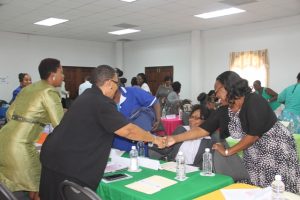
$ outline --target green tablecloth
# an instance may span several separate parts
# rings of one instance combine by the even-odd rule
[[[115,200],[120,199],[124,200],[128,199],[133,200],[153,200],[172,199],[177,200],[192,199],[216,190],[224,187],[233,183],[232,177],[227,176],[218,174],[213,177],[206,177],[200,176],[199,171],[187,174],[189,178],[182,182],[178,181],[177,183],[151,195],[145,194],[125,187],[125,185],[129,184],[154,175],[159,175],[176,181],[174,178],[176,173],[163,170],[158,170],[158,171],[145,168],[142,168],[142,172],[136,173],[124,172],[133,176],[133,178],[116,182],[110,183],[105,183],[101,182],[98,187],[96,193],[104,200]]]
[[[297,153],[298,155],[299,161],[300,163],[300,134],[293,134],[293,136],[296,142]],[[236,144],[239,140],[231,138],[231,137],[227,138],[226,140],[228,143],[230,147]],[[242,155],[242,152],[240,152],[239,155]]]

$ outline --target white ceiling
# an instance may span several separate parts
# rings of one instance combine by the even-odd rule
[[[244,24],[292,16],[300,14],[300,0],[252,0],[253,2],[235,6],[248,12],[229,16],[206,20],[194,17],[193,15],[216,10],[232,7],[228,4],[222,3],[222,0],[138,0],[132,3],[128,3],[117,0],[0,0],[0,31],[57,37],[96,41],[102,41],[113,42],[122,39],[139,40],[177,34],[187,32],[194,30],[206,30],[235,25]],[[122,23],[136,25],[141,32],[120,36],[109,35],[107,32],[123,29],[115,26]],[[35,25],[33,23],[51,17],[69,19],[70,21],[65,23],[50,27]],[[234,3],[249,2],[249,0],[226,0]]]

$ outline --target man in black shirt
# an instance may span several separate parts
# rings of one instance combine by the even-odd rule
[[[102,65],[94,69],[92,79],[93,87],[89,89],[77,98],[63,118],[61,122],[47,138],[42,148],[40,157],[42,165],[42,171],[40,185],[40,196],[42,200],[57,200],[61,199],[59,192],[59,184],[66,179],[77,183],[82,186],[86,186],[95,191],[103,175],[104,171],[109,155],[113,139],[115,134],[133,140],[152,142],[156,144],[160,147],[163,147],[163,139],[154,136],[135,125],[128,122],[124,116],[117,111],[116,105],[112,100],[118,87],[118,77],[114,69],[106,65]]]

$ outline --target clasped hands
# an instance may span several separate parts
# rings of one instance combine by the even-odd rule
[[[156,137],[154,144],[156,144],[160,149],[172,146],[173,145],[177,142],[176,141],[173,136],[166,136],[162,137]]]

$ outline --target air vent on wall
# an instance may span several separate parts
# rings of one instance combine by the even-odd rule
[[[135,28],[133,27],[137,27],[139,26],[125,23],[121,23],[121,24],[114,25],[114,26],[126,29]]]
[[[219,2],[225,4],[232,6],[238,6],[246,4],[249,4],[257,2],[257,0],[223,0]]]
[[[132,41],[134,40],[128,39],[118,39],[117,41],[127,42]]]

